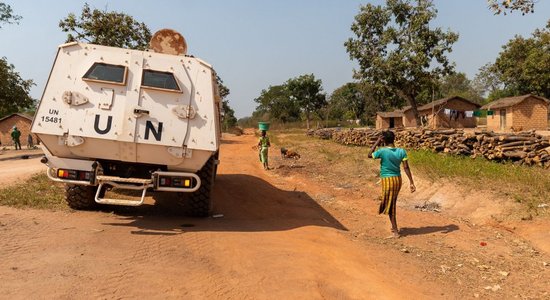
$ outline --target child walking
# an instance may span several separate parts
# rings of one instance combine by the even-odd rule
[[[382,189],[382,201],[379,208],[379,214],[385,214],[389,215],[391,226],[392,237],[396,238],[400,237],[396,219],[396,202],[402,183],[400,165],[403,164],[404,170],[409,180],[411,192],[415,192],[416,188],[413,179],[412,174],[409,167],[407,154],[405,150],[394,146],[395,134],[390,130],[384,131],[369,151],[368,156],[376,159],[380,159],[380,173]],[[386,147],[375,149],[383,142]]]

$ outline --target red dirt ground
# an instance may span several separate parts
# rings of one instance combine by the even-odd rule
[[[255,142],[254,135],[225,136],[221,152],[221,163],[214,193],[215,213],[224,215],[219,218],[195,219],[173,215],[169,209],[149,204],[136,209],[125,209],[112,212],[68,212],[0,207],[0,292],[3,298],[123,298],[248,299],[465,299],[478,297],[485,299],[549,299],[550,273],[548,247],[548,223],[542,220],[515,224],[472,220],[457,217],[451,209],[445,213],[422,212],[409,208],[414,198],[407,191],[398,209],[398,218],[404,237],[397,239],[385,239],[389,232],[387,219],[376,214],[378,188],[371,182],[358,189],[334,187],[319,181],[310,175],[292,169],[282,172],[276,170],[264,171],[251,147]],[[2,161],[0,167],[8,169],[13,162]],[[419,181],[418,190],[427,189],[426,183]],[[0,181],[3,186],[6,180],[0,173]]]

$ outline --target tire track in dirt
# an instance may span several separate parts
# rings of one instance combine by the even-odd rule
[[[19,277],[23,277],[27,281],[31,281],[34,275],[44,272],[44,265],[36,262],[45,259],[41,255],[42,251],[47,243],[47,232],[52,232],[54,226],[53,221],[39,221],[31,214],[23,211],[19,214],[4,214],[0,219],[1,226],[0,235],[0,260],[1,264],[0,273],[0,278],[4,278],[2,284],[9,287],[4,296],[23,294],[27,294],[25,286],[18,285],[13,279],[15,273]]]
[[[223,270],[210,254],[213,249],[212,239],[207,232],[184,232],[177,234],[167,234],[144,231],[133,235],[131,241],[123,247],[136,249],[123,256],[117,262],[120,267],[110,268],[109,272],[102,276],[100,287],[92,296],[101,299],[110,297],[131,298],[143,297],[145,292],[140,285],[147,285],[151,291],[157,291],[148,296],[155,297],[159,291],[164,289],[165,295],[184,296],[193,296],[200,298],[248,299],[245,294],[237,290],[223,278]],[[155,281],[143,281],[143,278],[157,278],[159,273],[163,273],[162,284]],[[174,283],[171,288],[162,288],[170,282]],[[155,265],[153,267],[145,269],[138,266]]]
[[[28,256],[37,253],[43,243],[44,237],[43,233],[52,229],[51,223],[45,222],[37,222],[34,217],[26,215],[21,216],[17,215],[5,214],[0,220],[2,228],[0,232],[0,261],[10,261],[15,256]],[[20,259],[17,263],[21,263]],[[16,228],[18,230],[12,230]]]

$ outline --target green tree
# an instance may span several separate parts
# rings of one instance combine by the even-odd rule
[[[18,24],[18,22],[22,17],[18,15],[14,15],[11,6],[2,2],[0,2],[0,28],[2,28],[2,24],[4,23],[9,24]]]
[[[294,78],[290,79],[285,83],[288,94],[291,100],[297,103],[305,117],[307,129],[310,129],[310,122],[313,116],[317,116],[320,117],[320,110],[327,104],[326,100],[326,96],[323,92],[322,83],[321,79],[315,79],[314,74],[307,74]]]
[[[484,96],[488,95],[488,100],[492,101],[491,95],[494,95],[498,91],[502,90],[503,84],[498,76],[495,71],[494,65],[491,63],[487,63],[478,70],[478,72],[474,78],[472,85]]]
[[[505,15],[509,12],[517,11],[521,11],[523,15],[534,12],[534,8],[535,0],[487,0],[489,7],[495,14],[499,14],[503,13]]]
[[[277,85],[275,86],[271,86],[267,89],[262,90],[260,96],[253,100],[260,105],[256,106],[256,116],[267,116],[268,119],[277,120],[283,123],[298,121],[300,117],[300,108],[297,102],[292,100],[285,85]]]
[[[536,29],[531,38],[524,38],[521,36],[516,36],[503,46],[503,50],[489,69],[501,84],[498,94],[507,96],[531,93],[550,98],[550,20],[544,29]]]
[[[418,124],[420,123],[417,107],[418,102],[417,98],[426,87],[430,87],[442,77],[453,73],[453,66],[445,55],[451,51],[452,44],[458,40],[458,34],[451,32],[446,32],[439,28],[430,28],[430,21],[436,17],[437,12],[430,0],[387,0],[385,6],[368,4],[361,7],[360,11],[351,27],[356,37],[345,42],[346,49],[352,60],[357,60],[359,64],[359,70],[354,70],[354,78],[371,83],[374,95],[387,95],[388,91],[404,100],[411,106]]]
[[[151,38],[151,33],[148,27],[144,23],[136,21],[133,17],[120,12],[113,12],[101,11],[97,9],[91,9],[89,5],[85,3],[79,19],[74,13],[70,13],[67,17],[59,22],[59,26],[63,32],[68,32],[67,42],[76,41],[82,41],[95,44],[117,47],[143,50],[147,49]]]
[[[365,98],[360,84],[355,82],[351,82],[345,84],[333,91],[328,102],[329,112],[330,118],[339,120],[348,119],[359,119],[364,121],[364,116],[366,105]]]
[[[455,96],[459,96],[467,99],[477,103],[482,103],[484,100],[482,95],[482,91],[476,88],[472,81],[468,79],[465,73],[460,72],[458,73],[452,74],[445,77],[443,79],[439,85],[438,92],[438,98],[450,97]]]
[[[227,131],[237,125],[237,119],[234,114],[235,114],[234,110],[230,107],[228,97],[230,93],[230,89],[223,84],[223,80],[216,74],[216,80],[218,88],[218,91],[220,95],[222,106],[222,113],[223,111],[222,120],[222,130]]]
[[[21,78],[18,72],[16,72],[14,66],[8,63],[5,57],[0,59],[0,117],[26,109],[32,108],[35,102],[29,95],[30,89],[34,84],[32,80],[25,80]]]

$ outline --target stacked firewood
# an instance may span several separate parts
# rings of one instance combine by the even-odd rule
[[[455,129],[443,129],[441,130],[417,130],[403,131],[397,134],[396,143],[398,146],[409,149],[422,149],[431,150],[435,152],[441,152],[459,155],[465,155],[469,156],[473,154],[475,148],[476,136],[473,134],[464,133],[464,131]]]
[[[550,167],[550,142],[548,139],[536,134],[532,131],[525,132],[509,134],[488,132],[478,132],[476,136],[477,141],[475,145],[476,149],[473,157],[482,156],[491,160],[511,160],[515,161],[519,164],[532,165],[537,165],[546,167]]]
[[[443,129],[435,130],[418,129],[396,131],[396,145],[408,149],[423,149],[438,152],[475,157],[483,157],[490,160],[501,161],[510,160],[520,165],[536,165],[550,169],[550,142],[548,138],[544,138],[533,131],[517,133],[497,133],[484,131],[466,132],[460,129]],[[332,131],[330,137],[324,132],[328,129],[323,129],[323,133],[307,133],[310,135],[333,140],[343,145],[371,146],[377,139],[382,131],[370,129],[359,129],[336,131]]]
[[[347,145],[366,146],[370,146],[376,141],[380,134],[380,131],[369,129],[353,129],[349,130],[345,130],[333,133],[332,139],[337,142],[341,144]]]
[[[319,129],[313,130],[315,129],[310,129],[306,132],[307,136],[314,137],[327,140],[333,138],[333,134],[337,131],[337,129],[331,128],[321,128],[323,129]]]

